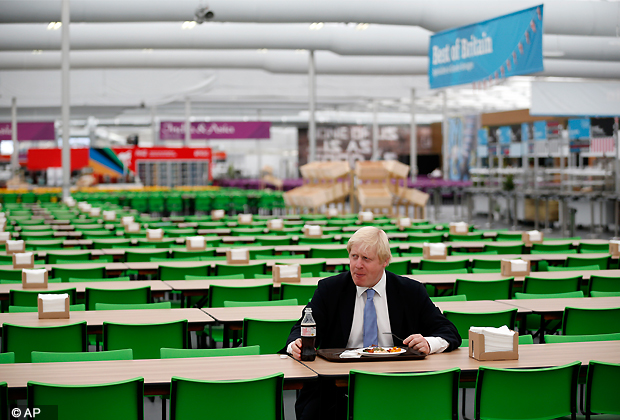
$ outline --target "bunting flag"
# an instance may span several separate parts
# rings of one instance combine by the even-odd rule
[[[615,141],[614,137],[602,137],[600,138],[592,138],[590,142],[590,152],[595,153],[609,153],[615,151]]]

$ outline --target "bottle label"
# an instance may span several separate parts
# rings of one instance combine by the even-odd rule
[[[316,326],[302,326],[301,329],[301,336],[309,337],[313,337],[316,336]]]

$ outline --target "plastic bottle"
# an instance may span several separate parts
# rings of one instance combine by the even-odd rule
[[[312,314],[312,308],[305,308],[304,312],[304,316],[301,323],[301,336],[302,341],[301,356],[301,361],[314,361],[316,357],[316,350],[315,346],[316,334],[316,324]]]

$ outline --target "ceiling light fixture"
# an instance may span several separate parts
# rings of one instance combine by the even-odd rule
[[[355,29],[359,31],[362,31],[368,29],[370,25],[369,23],[358,23]]]
[[[62,22],[50,22],[47,27],[47,30],[57,30],[62,26]]]
[[[39,55],[43,53],[43,50],[34,50],[33,49],[32,54]]]
[[[546,57],[562,57],[566,54],[564,52],[560,51],[543,51],[543,56]]]
[[[257,49],[258,54],[259,53],[263,53],[263,54],[268,52],[268,49],[266,48],[259,48],[261,49]]]
[[[311,24],[310,23],[309,29],[312,30],[320,30],[322,27],[323,29],[324,23],[322,22],[315,22]]]
[[[181,28],[184,30],[191,29],[192,29],[196,26],[197,22],[195,21],[186,21],[184,22],[183,23]]]

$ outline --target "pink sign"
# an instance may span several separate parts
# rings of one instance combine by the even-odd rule
[[[55,140],[55,131],[53,122],[17,122],[17,129],[18,141],[39,140]],[[0,122],[0,140],[12,140],[12,123]]]
[[[191,139],[197,140],[202,139],[270,139],[270,122],[191,122]],[[183,140],[185,137],[185,122],[160,122],[160,139],[165,140]]]

